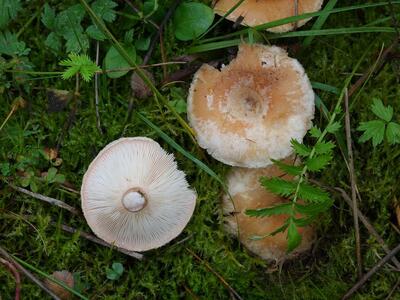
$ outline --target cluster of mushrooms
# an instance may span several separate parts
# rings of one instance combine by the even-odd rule
[[[273,165],[271,160],[282,160],[294,162],[290,140],[295,139],[300,142],[310,127],[314,114],[314,92],[302,66],[297,60],[289,57],[286,51],[276,46],[267,46],[259,44],[242,44],[235,59],[219,70],[205,63],[197,72],[191,85],[187,102],[188,120],[195,132],[198,143],[214,158],[233,167],[227,177],[228,194],[222,200],[226,231],[234,235],[240,234],[239,239],[250,251],[264,259],[280,262],[310,248],[315,232],[311,226],[300,229],[303,238],[300,246],[288,257],[286,233],[281,233],[258,240],[252,240],[251,236],[268,234],[282,225],[287,216],[282,215],[265,218],[252,218],[244,214],[246,210],[272,206],[287,201],[265,190],[258,181],[261,176],[291,178]],[[160,247],[178,236],[190,220],[196,204],[196,192],[190,188],[183,172],[178,169],[173,155],[165,152],[157,142],[145,137],[120,138],[107,145],[92,162],[84,176],[81,189],[82,207],[86,220],[95,234],[102,239],[118,247],[132,251],[144,251]],[[247,0],[227,18],[235,20],[241,15],[243,24],[252,26],[301,13],[316,11],[321,8],[322,1]],[[221,0],[214,5],[215,12],[224,16],[237,1]],[[276,32],[288,31],[304,24],[306,21],[271,28]]]

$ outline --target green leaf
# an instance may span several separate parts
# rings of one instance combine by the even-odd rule
[[[357,130],[362,131],[364,131],[363,135],[360,137],[359,141],[363,143],[371,139],[372,139],[373,146],[375,147],[383,141],[385,132],[385,122],[381,120],[372,120],[374,121],[362,122],[361,122],[359,128],[358,126]]]
[[[88,36],[96,40],[100,41],[104,41],[106,38],[106,37],[100,29],[95,25],[91,25],[86,29],[86,34],[87,32]]]
[[[261,236],[255,235],[250,237],[251,240],[260,240],[270,236],[273,236],[281,232],[283,232],[287,229],[288,225],[287,221],[286,223],[275,230],[274,231]]]
[[[3,163],[1,163],[0,166],[0,171],[3,176],[7,176],[10,175],[11,172],[10,169],[11,171],[10,164],[7,162]]]
[[[276,165],[284,172],[288,174],[296,176],[301,174],[303,169],[303,166],[296,166],[292,164],[287,164],[281,161],[276,160],[272,160],[272,162]]]
[[[260,180],[261,185],[268,190],[273,193],[279,195],[283,197],[288,197],[294,193],[296,189],[297,186],[295,182],[282,179],[278,177],[269,178],[265,177],[261,177]]]
[[[293,139],[291,141],[292,148],[294,149],[295,153],[299,155],[304,157],[308,157],[310,155],[311,151],[311,149],[305,145],[298,142],[297,140]]]
[[[324,154],[322,155],[314,156],[314,157],[307,159],[306,164],[308,168],[309,171],[315,171],[313,172],[319,171],[325,168],[329,163],[332,159],[332,157],[333,156]]]
[[[320,142],[318,142],[315,146],[315,150],[316,154],[329,154],[333,152],[331,151],[335,148],[335,144],[329,141],[328,142],[322,141]]]
[[[20,0],[0,0],[0,29],[4,28],[9,22],[11,20],[16,18],[17,14],[21,9],[21,5]]]
[[[290,203],[279,204],[271,207],[263,208],[252,210],[246,210],[245,214],[252,217],[265,217],[269,216],[286,214],[289,215],[293,212],[292,205],[291,201]]]
[[[290,219],[288,229],[287,240],[288,238],[288,247],[287,252],[289,253],[291,252],[300,245],[302,238],[297,229],[297,227],[293,220],[294,219]]]
[[[85,52],[89,47],[89,41],[87,35],[82,32],[84,31],[66,31],[66,32],[63,36],[66,41],[66,48],[67,52],[72,52],[76,53]]]
[[[116,16],[116,12],[112,9],[119,5],[113,1],[109,0],[97,0],[93,2],[91,6],[93,11],[106,22],[112,22],[115,20]]]
[[[61,174],[57,174],[54,179],[54,182],[61,184],[63,184],[65,181],[65,175]]]
[[[31,179],[30,177],[26,177],[22,178],[20,182],[22,187],[26,187],[29,186]]]
[[[187,41],[192,40],[199,36],[203,33],[211,26],[214,19],[214,13],[212,9],[204,4],[192,2],[187,2],[179,5],[176,10],[174,15],[173,22],[175,30],[175,34],[176,38],[183,41]]]
[[[150,37],[144,37],[135,41],[135,45],[136,49],[140,50],[141,51],[147,51],[149,48],[151,40]]]
[[[330,197],[328,193],[325,191],[317,187],[311,185],[307,183],[303,182],[300,186],[299,193],[298,191],[299,198],[307,202],[315,203],[319,203],[327,201],[330,201]]]
[[[394,144],[399,144],[400,142],[400,126],[399,124],[394,122],[390,122],[387,126],[386,136],[389,143],[389,144],[393,145]]]
[[[113,280],[118,280],[121,276],[123,273],[124,269],[122,264],[121,263],[117,263],[113,262],[111,270],[110,268],[107,268],[106,273],[108,279]]]
[[[373,104],[371,105],[371,109],[374,114],[383,120],[387,122],[389,122],[392,120],[393,114],[393,109],[390,105],[386,107],[385,107],[380,99],[374,98],[373,100]]]
[[[96,72],[101,71],[100,67],[99,67],[86,55],[79,55],[71,52],[68,56],[70,58],[60,62],[60,66],[68,66],[67,70],[63,72],[62,77],[64,79],[68,79],[74,77],[78,73],[81,75],[84,81],[89,81],[94,76]]]
[[[128,69],[130,68],[130,64],[124,58],[116,49],[114,46],[111,46],[105,57],[104,62],[105,69],[106,71],[118,69]],[[129,72],[129,70],[124,70],[122,71],[109,72],[108,71],[107,76],[111,78],[118,78],[123,76]],[[125,49],[130,57],[133,59],[131,60],[136,60],[136,52],[134,47],[132,46],[125,46]]]
[[[181,114],[182,113],[186,113],[187,109],[187,105],[185,101],[182,99],[177,99],[169,101],[170,105],[175,109],[177,113]]]
[[[38,193],[38,187],[35,181],[35,179],[34,181],[32,177],[32,180],[31,180],[29,185],[32,192],[36,193],[37,191]]]
[[[327,210],[331,207],[333,203],[333,199],[329,199],[329,201],[325,201],[317,203],[300,204],[296,203],[295,205],[295,209],[298,213],[306,215],[316,215]]]
[[[340,123],[339,122],[335,122],[326,127],[327,132],[332,133],[332,134],[337,132],[341,127]]]
[[[322,134],[321,130],[318,127],[314,126],[309,130],[311,131],[309,131],[311,136],[315,138],[319,138]]]
[[[11,56],[21,56],[28,55],[30,51],[30,49],[25,47],[25,43],[24,42],[20,42],[15,34],[8,31],[4,31],[6,32],[0,32],[0,54],[3,54]]]
[[[47,173],[46,180],[46,181],[51,183],[54,180],[57,173],[57,169],[53,167],[49,168],[49,169]]]
[[[54,9],[53,9],[46,3],[44,6],[44,10],[42,14],[41,19],[42,23],[49,29],[52,30],[56,29],[55,28],[56,17]]]
[[[45,45],[55,52],[59,52],[61,49],[61,41],[58,35],[57,35],[53,32],[51,32],[47,37],[45,41]]]

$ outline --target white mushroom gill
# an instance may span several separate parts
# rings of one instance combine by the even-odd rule
[[[81,190],[83,211],[89,225],[96,235],[110,243],[122,248],[134,251],[143,251],[162,246],[177,236],[185,227],[193,213],[195,205],[196,195],[190,188],[185,178],[185,173],[177,169],[177,165],[172,154],[167,154],[154,140],[138,137],[136,138],[124,138],[111,143],[102,150],[90,165],[84,177]]]

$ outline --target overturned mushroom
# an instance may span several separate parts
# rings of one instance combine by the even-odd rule
[[[249,26],[255,26],[293,16],[319,11],[321,8],[323,0],[246,0],[230,14],[226,18],[232,21],[236,21],[239,17],[243,18],[242,24]],[[223,16],[239,1],[235,0],[218,0],[213,10],[219,15]],[[275,32],[285,32],[296,29],[296,28],[305,25],[310,19],[304,19],[294,23],[290,23],[267,29],[268,31]]]
[[[257,44],[253,45],[242,44],[239,48],[238,56],[220,71],[206,64],[201,67],[195,75],[190,90],[188,100],[188,118],[194,130],[200,146],[206,149],[216,159],[228,165],[255,168],[264,167],[271,164],[271,159],[281,159],[290,155],[292,151],[290,140],[295,139],[301,142],[304,136],[311,125],[311,121],[314,115],[314,94],[308,78],[299,62],[293,58],[289,58],[285,50],[275,46],[271,47]]]
[[[288,216],[286,215],[279,215],[261,218],[251,217],[245,214],[246,210],[268,207],[283,203],[288,201],[265,190],[260,184],[259,180],[261,176],[272,177],[279,176],[285,179],[292,179],[290,175],[285,175],[277,166],[273,165],[263,169],[255,169],[233,168],[228,175],[227,180],[228,189],[232,200],[226,194],[223,199],[224,224],[228,233],[236,236],[239,228],[239,237],[241,242],[248,250],[264,259],[278,263],[290,258],[294,257],[300,253],[310,249],[315,235],[314,229],[310,227],[299,228],[299,232],[302,236],[302,242],[299,247],[289,254],[287,254],[287,232],[280,233],[257,240],[253,240],[252,237],[257,236],[263,236],[273,232],[283,225]]]
[[[183,172],[177,169],[177,165],[172,154],[168,154],[154,141],[148,138],[140,137],[133,138],[122,138],[107,145],[92,162],[84,176],[81,189],[82,205],[83,212],[88,223],[95,234],[102,239],[118,247],[133,251],[144,251],[162,246],[180,234],[192,216],[195,207],[196,195],[189,187]]]

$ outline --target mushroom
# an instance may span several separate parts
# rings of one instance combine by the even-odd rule
[[[192,216],[196,201],[196,193],[188,186],[184,172],[178,170],[173,154],[167,154],[156,141],[144,137],[136,137],[132,138],[122,138],[111,143],[104,148],[91,163],[83,178],[81,193],[83,213],[90,227],[98,237],[118,247],[133,251],[144,251],[157,248],[167,243],[180,234]]]
[[[207,149],[208,153],[216,159],[226,164],[251,168],[265,167],[271,163],[271,159],[282,159],[292,154],[291,139],[295,139],[300,142],[310,127],[314,114],[314,94],[309,80],[303,68],[297,60],[289,58],[285,50],[275,46],[241,44],[236,58],[220,71],[209,65],[205,64],[196,72],[188,95],[188,119],[195,132],[200,146]]]
[[[324,0],[246,0],[230,14],[226,18],[232,21],[236,21],[241,16],[243,19],[242,23],[247,26],[255,26],[270,22],[289,17],[306,13],[315,12],[320,10]],[[294,23],[290,23],[267,29],[268,31],[275,32],[285,32],[293,30],[306,24],[311,18],[300,20]],[[219,15],[224,16],[237,2],[237,0],[218,0],[213,10]]]
[[[285,179],[292,179],[293,177],[289,175],[285,175],[277,166],[273,165],[263,169],[233,168],[227,176],[227,184],[229,193],[232,198],[225,194],[222,202],[224,217],[224,226],[227,232],[232,235],[237,236],[239,229],[239,238],[241,243],[249,250],[253,253],[266,260],[278,263],[296,256],[300,253],[310,249],[314,240],[315,232],[311,226],[298,228],[299,232],[302,236],[302,241],[299,247],[289,254],[287,254],[287,231],[282,233],[255,240],[251,237],[258,236],[263,236],[273,232],[283,225],[288,216],[286,215],[278,215],[261,218],[251,217],[245,214],[246,210],[269,207],[289,201],[271,193],[261,186],[259,180],[261,176],[272,177],[280,176]],[[290,163],[289,159],[286,163]]]

